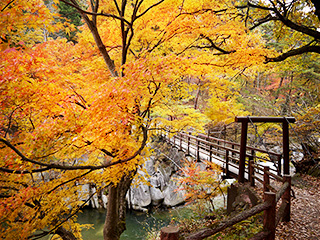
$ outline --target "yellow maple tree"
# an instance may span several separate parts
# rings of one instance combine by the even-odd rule
[[[185,105],[190,96],[190,85],[184,80],[189,77],[203,77],[211,81],[210,88],[229,91],[222,74],[232,74],[239,69],[253,65],[261,61],[264,50],[257,34],[248,33],[233,9],[225,10],[225,1],[196,1],[160,0],[114,1],[94,0],[87,4],[73,0],[61,0],[79,12],[86,24],[78,35],[76,44],[62,39],[43,39],[35,41],[33,35],[44,29],[40,22],[53,25],[53,16],[46,6],[38,1],[29,1],[25,6],[23,1],[7,1],[2,8],[1,14],[17,10],[17,18],[4,24],[13,30],[6,35],[3,25],[0,31],[2,39],[0,78],[0,127],[0,154],[2,158],[0,163],[1,199],[0,203],[1,239],[33,239],[50,234],[57,234],[63,239],[81,239],[80,233],[81,227],[75,223],[75,214],[85,204],[81,199],[92,196],[81,196],[81,185],[94,183],[98,191],[107,187],[109,196],[104,234],[104,239],[118,239],[125,228],[125,195],[137,167],[143,163],[143,158],[148,156],[146,145],[153,130],[170,126],[173,131],[187,128],[202,129],[208,119],[201,111],[189,108]],[[28,43],[22,48],[15,48],[16,38]],[[32,17],[37,24],[22,21],[26,17]],[[230,100],[229,109],[234,103]],[[12,40],[9,45],[6,39]]]

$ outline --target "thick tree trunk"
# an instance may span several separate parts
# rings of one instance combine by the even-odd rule
[[[113,185],[109,186],[108,196],[107,211],[106,217],[103,230],[104,240],[119,240],[121,235],[126,228],[126,224],[125,220],[126,214],[126,194],[130,186],[132,180],[131,175],[123,177],[121,181],[115,186]]]

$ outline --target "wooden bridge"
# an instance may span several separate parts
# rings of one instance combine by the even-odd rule
[[[235,121],[241,123],[241,139],[240,144],[209,136],[204,134],[192,135],[192,133],[186,133],[180,132],[173,135],[164,132],[162,136],[166,142],[190,155],[194,156],[199,161],[206,160],[217,164],[223,169],[225,177],[232,177],[238,179],[239,183],[249,182],[251,186],[255,186],[257,180],[264,189],[264,202],[231,218],[226,220],[220,224],[214,229],[204,229],[185,237],[185,239],[203,239],[212,235],[247,218],[264,211],[264,230],[250,240],[266,239],[268,240],[275,239],[275,231],[276,227],[281,220],[286,221],[290,221],[290,201],[291,181],[289,159],[289,124],[295,122],[295,119],[290,117],[236,117]],[[249,122],[253,123],[258,122],[273,122],[282,124],[283,134],[283,153],[281,154],[247,146],[247,134]],[[282,182],[282,186],[278,190],[270,185],[270,178]],[[277,202],[282,199],[281,205],[276,213],[276,208]],[[169,237],[164,229],[161,233],[163,237]],[[166,240],[171,238],[162,238]]]

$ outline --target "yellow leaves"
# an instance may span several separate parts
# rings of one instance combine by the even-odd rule
[[[52,40],[30,47],[35,41],[42,42],[44,38],[43,30],[53,31],[62,28],[67,32],[73,30],[71,25],[58,24],[52,25],[52,16],[45,6],[34,0],[26,1],[16,0],[13,7],[0,13],[1,18],[5,22],[0,27],[1,36],[8,34],[11,43],[25,42],[23,50],[8,49],[0,53],[0,99],[2,135],[6,135],[28,157],[44,163],[52,163],[70,166],[99,166],[117,162],[134,156],[130,161],[88,173],[82,170],[67,171],[53,170],[44,173],[25,176],[10,175],[10,186],[20,178],[23,184],[32,184],[32,189],[24,189],[23,185],[18,187],[22,195],[16,194],[9,200],[0,204],[14,204],[13,200],[17,198],[22,206],[10,205],[10,209],[2,219],[13,221],[20,210],[33,218],[28,218],[29,224],[24,225],[28,230],[26,234],[30,234],[34,229],[54,225],[60,216],[71,212],[79,206],[82,195],[73,194],[85,183],[94,183],[98,189],[110,183],[117,184],[124,175],[135,171],[141,165],[148,154],[148,150],[135,155],[143,145],[144,127],[148,131],[154,127],[168,127],[173,131],[193,128],[201,131],[210,118],[215,121],[230,121],[231,117],[241,112],[241,106],[237,105],[234,87],[228,80],[229,76],[234,74],[237,69],[250,66],[261,59],[260,38],[256,35],[248,34],[241,22],[231,21],[228,15],[216,15],[213,11],[225,7],[224,1],[211,1],[207,0],[193,1],[165,1],[142,16],[128,28],[128,37],[134,30],[125,60],[120,21],[110,18],[98,17],[98,29],[104,44],[121,77],[113,78],[108,71],[97,46],[88,29],[83,26],[76,45],[63,39]],[[209,83],[202,88],[210,88],[211,99],[208,103],[209,110],[208,117],[203,113],[203,109],[197,110],[190,107],[194,91],[198,89],[195,79]],[[197,166],[191,166],[190,173],[194,177],[190,185],[199,185],[193,190],[198,191],[202,185],[215,184],[216,175],[219,171],[214,165],[209,175],[207,171],[195,171]],[[27,164],[6,148],[0,148],[1,155],[7,157],[1,166],[16,169],[39,169],[39,165]],[[118,13],[113,1],[101,1],[101,11],[113,14]],[[158,1],[152,0],[144,0],[137,14],[141,14]],[[221,57],[208,38],[215,41],[218,46],[226,51],[237,51]],[[41,211],[26,208],[22,203],[34,203],[41,200]],[[132,18],[133,6],[128,4],[124,16],[129,22]],[[79,229],[72,221],[70,227],[77,234]],[[9,216],[10,210],[14,213],[13,217]],[[1,45],[2,50],[8,46]],[[232,14],[232,8],[228,14]]]
[[[0,9],[4,9],[0,13],[1,22],[0,27],[0,31],[1,41],[8,42],[11,44],[17,44],[21,41],[25,43],[27,46],[31,46],[37,42],[42,42],[45,38],[45,26],[50,26],[51,24],[50,30],[57,30],[53,23],[55,14],[50,11],[41,1],[33,0],[25,1],[19,0],[15,1],[3,0],[0,5]]]

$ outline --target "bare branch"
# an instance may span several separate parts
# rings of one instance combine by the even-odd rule
[[[49,194],[51,193],[60,187],[70,182],[75,181],[75,180],[83,177],[92,172],[94,170],[90,170],[86,172],[85,173],[75,177],[64,182],[60,184],[59,184],[49,191],[46,193]]]
[[[82,9],[80,6],[70,2],[66,0],[61,0],[61,1],[70,6],[75,8],[76,9],[81,13],[94,16],[101,16],[110,17],[116,19],[121,20],[125,22],[129,25],[130,25],[129,20],[128,22],[125,18],[117,16],[118,15],[111,14],[100,12],[101,13],[96,12],[92,12]]]
[[[35,169],[31,170],[17,170],[11,169],[0,167],[0,171],[8,173],[21,174],[27,174],[39,172],[42,172],[50,170],[51,168],[46,167],[46,168]]]
[[[15,0],[12,0],[4,6],[1,10],[0,12],[2,12],[12,4]]]
[[[137,18],[139,18],[144,15],[150,10],[163,2],[164,2],[164,0],[160,0],[160,1],[150,6],[143,12],[139,15],[137,15]]]
[[[200,37],[201,37],[209,41],[210,45],[211,46],[198,46],[196,47],[203,48],[212,48],[224,54],[229,54],[235,52],[234,50],[230,51],[225,50],[219,47],[208,37],[201,34]]]
[[[301,48],[294,49],[282,54],[279,56],[274,58],[270,58],[266,57],[265,61],[266,63],[273,62],[279,62],[284,60],[290,57],[299,55],[305,53],[316,53],[320,54],[320,46],[314,46],[306,45],[308,46],[299,47]]]
[[[25,156],[14,146],[7,140],[4,138],[0,138],[0,142],[4,143],[4,144],[15,152],[21,159],[23,161],[29,162],[37,165],[53,169],[72,170],[82,170],[80,169],[86,170],[84,169],[93,170],[97,170],[110,167],[119,164],[128,162],[132,160],[140,154],[146,145],[148,137],[147,128],[141,126],[141,128],[143,132],[143,139],[142,141],[139,149],[129,157],[113,162],[109,162],[104,164],[98,165],[82,165],[78,166],[64,165],[53,163],[46,163],[30,159]]]
[[[270,21],[276,21],[280,19],[278,17],[274,17],[270,14],[269,13],[266,17],[256,20],[257,23],[253,26],[248,29],[251,30],[252,30],[261,25]]]

